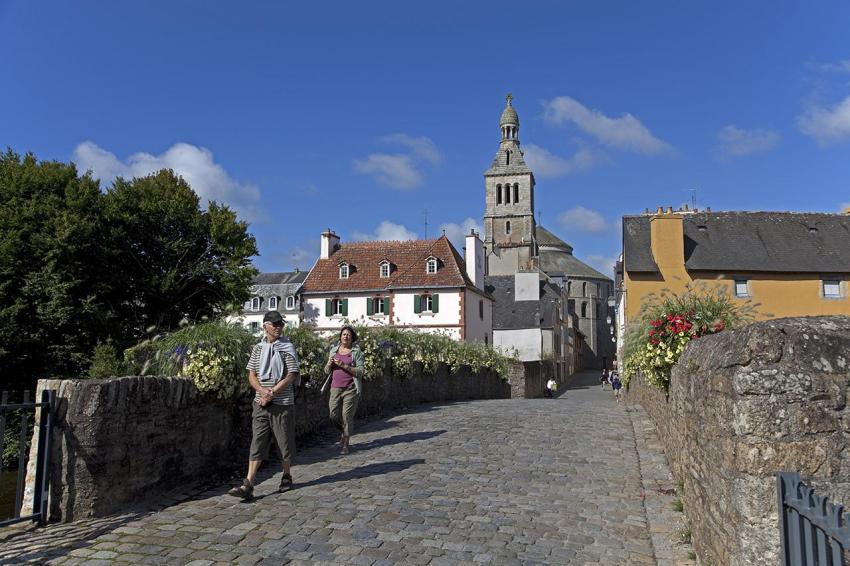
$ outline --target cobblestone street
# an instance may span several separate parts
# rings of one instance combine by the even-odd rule
[[[297,488],[285,494],[277,493],[279,470],[264,468],[252,502],[242,502],[226,495],[225,485],[153,512],[24,531],[0,530],[0,563],[104,564],[122,561],[137,564],[449,564],[686,564],[689,546],[674,543],[682,527],[682,515],[672,510],[672,481],[652,426],[641,409],[616,404],[610,389],[601,392],[595,371],[576,376],[555,399],[480,401],[420,406],[407,413],[363,424],[353,440],[351,455],[339,457],[337,448],[326,444],[302,450],[292,471]]]

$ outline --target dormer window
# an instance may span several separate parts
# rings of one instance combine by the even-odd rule
[[[379,273],[381,278],[386,278],[390,277],[391,269],[391,265],[389,261],[382,261],[379,265]]]
[[[254,296],[251,300],[250,305],[250,310],[255,311],[260,311],[261,301],[260,297],[259,297]]]
[[[349,277],[350,271],[350,267],[349,265],[345,263],[341,263],[339,266],[339,278],[342,279],[348,279]]]
[[[279,298],[275,296],[274,297],[270,297],[269,300],[268,306],[269,310],[276,310],[278,307]]]
[[[289,310],[293,310],[295,307],[295,297],[290,295],[286,299],[286,309]]]
[[[437,273],[438,265],[438,260],[434,257],[429,257],[426,261],[426,273],[431,274]]]

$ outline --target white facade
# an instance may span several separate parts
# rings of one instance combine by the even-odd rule
[[[518,359],[522,361],[534,361],[542,359],[542,338],[540,329],[532,328],[527,329],[505,330],[494,330],[493,333],[494,346],[509,354],[516,352]]]
[[[488,344],[493,344],[492,326],[493,308],[493,301],[477,293],[467,289],[464,298],[465,314],[464,318],[465,326],[464,340],[470,342],[476,342]]]

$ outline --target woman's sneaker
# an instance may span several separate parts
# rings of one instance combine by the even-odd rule
[[[245,499],[250,499],[253,495],[253,486],[247,478],[243,480],[242,486],[235,487],[228,491],[228,495]]]

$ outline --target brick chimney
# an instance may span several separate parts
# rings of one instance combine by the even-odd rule
[[[328,259],[339,247],[340,238],[329,228],[321,234],[321,246],[320,259]]]
[[[667,212],[662,212],[663,208],[659,207],[658,212],[650,219],[650,239],[651,251],[655,262],[662,271],[672,268],[684,269],[684,248],[683,215],[672,212],[670,207]]]
[[[484,286],[484,250],[483,243],[478,234],[473,228],[465,238],[465,262],[467,275],[476,287],[483,290]]]

